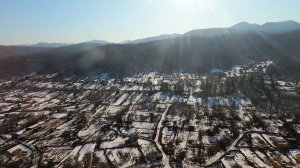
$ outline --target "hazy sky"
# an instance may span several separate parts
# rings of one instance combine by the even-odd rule
[[[155,35],[177,33],[183,33],[193,29],[217,27],[227,27],[242,21],[261,24],[268,21],[273,21],[294,20],[300,22],[300,0],[0,0],[0,44],[28,44],[40,42],[60,42],[73,43],[97,39],[115,42],[131,39],[131,40]]]

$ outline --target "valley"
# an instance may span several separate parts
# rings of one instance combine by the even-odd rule
[[[0,79],[0,166],[18,167],[170,167],[297,167],[300,162],[300,152],[299,143],[300,137],[299,124],[300,85],[299,81],[284,76],[276,71],[276,63],[270,60],[265,60],[242,65],[237,65],[227,70],[213,69],[207,73],[178,73],[142,72],[132,75],[119,77],[104,73],[86,76],[54,74],[31,74]]]

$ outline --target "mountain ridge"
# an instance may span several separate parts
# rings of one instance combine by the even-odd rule
[[[300,59],[300,50],[298,46],[300,43],[300,30],[296,30],[288,33],[280,34],[265,34],[250,32],[239,34],[227,34],[215,37],[182,36],[175,38],[136,44],[110,44],[99,46],[94,45],[82,46],[80,50],[78,46],[66,47],[24,56],[4,60],[0,61],[0,69],[4,70],[1,75],[27,73],[33,72],[46,73],[53,73],[58,72],[65,73],[84,74],[92,72],[106,72],[114,74],[130,74],[145,71],[180,72],[205,72],[213,67],[222,68],[226,69],[234,65],[244,64],[248,62],[264,59],[271,59],[277,62],[281,66],[289,68],[295,68],[299,67]],[[293,44],[286,43],[294,40]],[[18,67],[13,66],[18,64]]]
[[[82,43],[48,50],[35,53],[26,54],[0,60],[1,75],[15,75],[33,72],[46,73],[52,73],[59,72],[66,73],[83,74],[93,72],[105,72],[117,74],[129,74],[144,71],[181,72],[187,71],[192,72],[204,72],[213,67],[227,68],[231,66],[245,63],[262,59],[273,59],[287,69],[292,68],[298,72],[300,63],[300,50],[298,46],[300,45],[300,29],[295,30],[282,33],[269,33],[262,31],[255,31],[228,29],[221,31],[220,35],[214,36],[213,34],[223,28],[216,29],[204,29],[210,33],[205,36],[189,35],[182,35],[176,37],[133,44],[128,44],[110,43],[101,45],[93,43]]]
[[[55,43],[45,42],[40,42],[35,44],[25,45],[11,45],[9,46],[24,47],[39,47],[52,48],[56,48],[68,46],[82,43],[89,43],[102,44],[106,44],[110,43],[110,42],[103,40],[99,40],[93,39],[95,40],[86,41],[78,43],[59,43],[53,42]]]
[[[300,29],[300,23],[297,22],[292,20],[287,20],[289,21],[273,22],[267,22],[261,25],[257,24],[253,24],[246,22],[241,22],[229,28],[233,29],[239,29],[248,30],[263,31],[269,33],[283,33],[291,31]]]
[[[197,29],[191,30],[182,34],[177,33],[169,34],[163,34],[155,36],[148,37],[132,40],[124,40],[118,43],[121,44],[135,44],[148,42],[152,41],[169,39],[174,38],[181,36],[190,36],[211,37],[225,34],[236,33],[236,31],[240,31],[240,33],[244,33],[246,31],[262,31],[268,33],[273,33],[277,34],[279,33],[283,33],[295,30],[300,29],[300,23],[297,22],[293,20],[286,20],[288,21],[271,22],[267,22],[263,24],[260,25],[255,23],[241,22],[238,23],[229,27],[223,28],[213,28]],[[87,41],[78,43],[55,43],[41,42],[36,44],[28,45],[17,45],[15,46],[30,47],[39,47],[56,48],[71,45],[83,43],[93,43],[104,44],[108,44],[112,43],[105,40],[89,40],[91,41]]]

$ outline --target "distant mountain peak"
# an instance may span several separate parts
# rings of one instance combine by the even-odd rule
[[[84,42],[82,43],[91,43],[102,44],[106,44],[110,42],[103,40],[99,40],[93,39],[95,40],[92,40]]]
[[[237,24],[236,24],[231,27],[233,29],[257,29],[261,26],[260,25],[256,24],[251,24],[247,22],[241,22]]]
[[[129,43],[133,40],[124,40],[118,43],[123,44]]]
[[[291,20],[287,20],[289,21],[273,22],[268,22],[266,23],[261,26],[263,30],[267,30],[272,33],[280,33],[292,31],[300,29],[300,24],[298,22]]]
[[[282,33],[300,29],[300,23],[297,22],[292,20],[287,20],[289,21],[271,22],[267,22],[261,25],[255,24],[251,24],[247,22],[241,22],[229,28],[236,30],[251,30],[262,31],[270,33]]]
[[[130,41],[129,39],[126,43],[130,44],[134,44],[143,43],[154,41],[161,40],[169,39],[179,37],[180,35],[181,34],[174,33],[172,34],[164,34],[156,36],[144,38]]]
[[[287,21],[273,22],[267,22],[262,25],[263,26],[270,25],[279,24],[294,25],[298,25],[299,27],[300,23],[297,22],[293,20],[287,20]]]
[[[43,42],[39,42],[39,43],[31,45],[28,46],[33,47],[39,47],[52,48],[56,48],[65,46],[72,45],[72,43],[53,43]]]

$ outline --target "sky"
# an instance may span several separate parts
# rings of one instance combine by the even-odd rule
[[[99,40],[106,40],[112,42],[120,42],[126,40],[131,40],[154,36],[162,34],[183,33],[194,29],[220,27],[229,27],[237,23],[244,21],[251,23],[255,23],[262,24],[266,22],[272,22],[290,20],[294,20],[300,22],[300,0],[0,0],[0,45],[32,44],[42,42],[77,43],[96,39]]]

